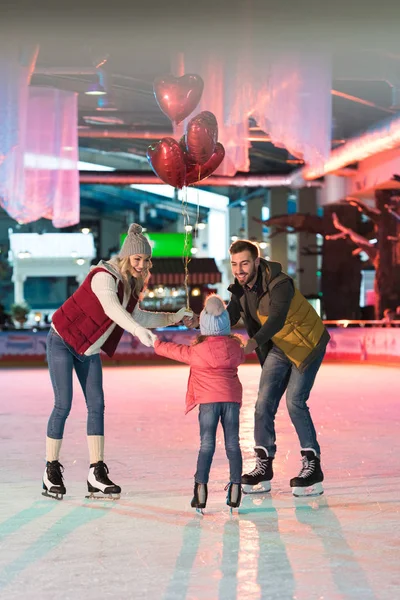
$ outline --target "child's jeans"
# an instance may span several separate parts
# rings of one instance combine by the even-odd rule
[[[199,404],[199,420],[201,444],[197,464],[197,469],[195,475],[195,482],[204,484],[208,483],[210,470],[215,450],[216,440],[216,433],[219,421],[220,419],[224,432],[225,448],[230,467],[230,482],[240,484],[242,473],[242,456],[239,441],[239,422],[240,404],[233,402],[214,402],[216,403]]]

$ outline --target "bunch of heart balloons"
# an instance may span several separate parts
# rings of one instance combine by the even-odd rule
[[[166,137],[148,147],[147,157],[154,172],[161,180],[170,185],[180,189],[185,186],[198,182],[210,176],[220,165],[225,155],[224,146],[218,142],[218,125],[215,115],[208,111],[202,111],[191,119],[188,123],[184,134],[178,142],[173,137]],[[153,87],[156,100],[161,110],[174,122],[178,124],[191,114],[200,101],[204,85],[203,81],[199,75],[188,74],[179,78],[169,75],[158,78],[154,81]]]

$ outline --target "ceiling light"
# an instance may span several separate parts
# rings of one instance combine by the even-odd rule
[[[186,232],[191,232],[193,228],[191,225],[185,225],[184,229],[185,229]]]
[[[98,81],[91,84],[88,89],[85,93],[87,95],[91,95],[95,96],[104,95],[106,94],[106,90],[104,89],[103,85],[101,85],[99,81]]]
[[[197,254],[198,250],[198,248],[194,247],[191,248],[191,252],[194,256],[194,254]]]
[[[108,126],[123,125],[125,124],[124,120],[118,117],[114,116],[102,116],[98,115],[84,115],[82,118],[86,124],[91,125],[104,125]]]
[[[84,265],[86,261],[82,258],[79,258],[75,260],[76,264],[80,266]]]
[[[205,229],[206,225],[205,223],[198,223],[197,228],[198,230],[202,230]]]
[[[87,227],[83,227],[81,230],[82,233],[86,235],[90,233],[91,231],[91,229]]]

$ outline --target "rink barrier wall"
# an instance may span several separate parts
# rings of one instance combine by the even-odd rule
[[[383,364],[400,364],[400,327],[353,327],[344,326],[340,327],[328,327],[331,338],[327,348],[325,361],[334,361]],[[46,344],[47,330],[14,330],[0,332],[0,366],[46,366]],[[139,340],[125,332],[115,354],[111,359],[102,352],[102,363],[109,365],[157,363],[172,364],[169,360],[157,356],[152,348],[148,348],[142,345]],[[171,341],[182,344],[190,344],[199,332],[181,327],[170,328],[155,330],[156,335],[163,341]],[[248,337],[244,330],[238,329],[233,332],[242,336],[245,341]],[[247,362],[257,362],[256,354],[247,356]]]

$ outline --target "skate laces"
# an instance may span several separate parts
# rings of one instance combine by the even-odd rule
[[[302,462],[302,467],[300,472],[298,476],[300,478],[306,478],[314,473],[316,464],[316,460],[309,460],[307,457],[303,457]]]
[[[114,485],[111,481],[108,476],[109,470],[107,466],[104,462],[98,462],[94,468],[94,474],[97,480],[105,484],[110,485]]]
[[[268,461],[268,457],[267,459],[264,459],[260,458],[256,453],[256,465],[254,469],[249,473],[250,476],[263,475],[265,474]]]
[[[62,474],[64,470],[64,467],[57,461],[51,461],[47,466],[47,475],[50,481],[52,482],[56,482],[58,481],[62,483],[63,479],[63,475]]]

